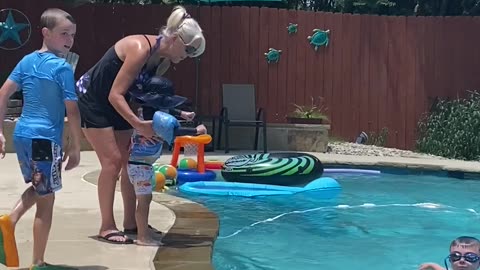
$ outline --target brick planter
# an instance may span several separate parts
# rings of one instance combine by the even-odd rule
[[[294,125],[286,128],[287,132],[288,148],[289,151],[300,151],[319,152],[323,153],[327,151],[328,141],[328,136],[329,126],[323,125],[294,124]]]
[[[327,150],[328,140],[330,125],[310,124],[279,124],[269,123],[267,126],[267,137],[268,151],[296,151],[321,152],[326,152]],[[231,130],[230,144],[232,150],[251,150],[255,152],[253,149],[254,135],[254,128],[238,127],[232,127]],[[260,130],[259,142],[262,142],[262,133]],[[222,150],[223,146],[224,135],[222,138]],[[258,151],[262,150],[260,145]]]

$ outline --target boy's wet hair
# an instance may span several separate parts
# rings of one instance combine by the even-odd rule
[[[455,246],[461,245],[468,246],[475,246],[477,247],[479,252],[480,252],[480,240],[477,239],[477,238],[469,236],[461,236],[452,241],[450,247],[451,248]]]
[[[56,8],[52,8],[45,10],[42,14],[40,20],[40,28],[44,27],[51,30],[52,29],[63,19],[68,19],[71,23],[76,24],[76,23],[73,17],[68,13],[63,10]]]

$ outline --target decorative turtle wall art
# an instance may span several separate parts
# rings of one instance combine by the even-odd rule
[[[290,23],[289,24],[287,27],[288,33],[290,35],[296,33],[297,33],[298,29],[298,24]]]
[[[329,41],[329,37],[328,35],[330,31],[330,30],[313,29],[313,33],[312,36],[308,36],[307,39],[311,42],[309,42],[314,48],[316,52],[320,46],[328,46]]]
[[[269,48],[269,51],[266,53],[264,53],[266,59],[268,63],[278,63],[279,59],[280,61],[280,56],[282,52],[283,51],[272,48]]]

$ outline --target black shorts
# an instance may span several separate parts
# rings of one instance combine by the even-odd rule
[[[108,104],[94,103],[85,102],[80,97],[78,104],[81,116],[81,128],[102,128],[113,127],[114,130],[129,130],[134,128],[115,110],[112,105]]]

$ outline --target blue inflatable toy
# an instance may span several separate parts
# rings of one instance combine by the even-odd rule
[[[175,129],[179,127],[180,126],[178,120],[173,116],[167,113],[160,111],[156,111],[153,117],[153,129],[158,136],[159,136],[166,141],[169,145],[173,144],[174,139],[174,135]]]
[[[283,195],[291,195],[302,192],[313,191],[323,191],[315,195],[325,198],[332,198],[337,196],[341,190],[341,186],[335,179],[328,177],[321,177],[311,182],[303,187],[283,186],[263,184],[246,183],[236,182],[205,181],[191,182],[185,183],[178,188],[185,193],[203,194],[206,195],[231,196],[236,196],[249,197],[260,196]]]
[[[210,170],[205,170],[205,172],[204,173],[200,173],[195,170],[185,169],[177,169],[177,181],[178,185],[182,185],[188,182],[212,181],[214,181],[215,180],[217,176],[215,172]]]

